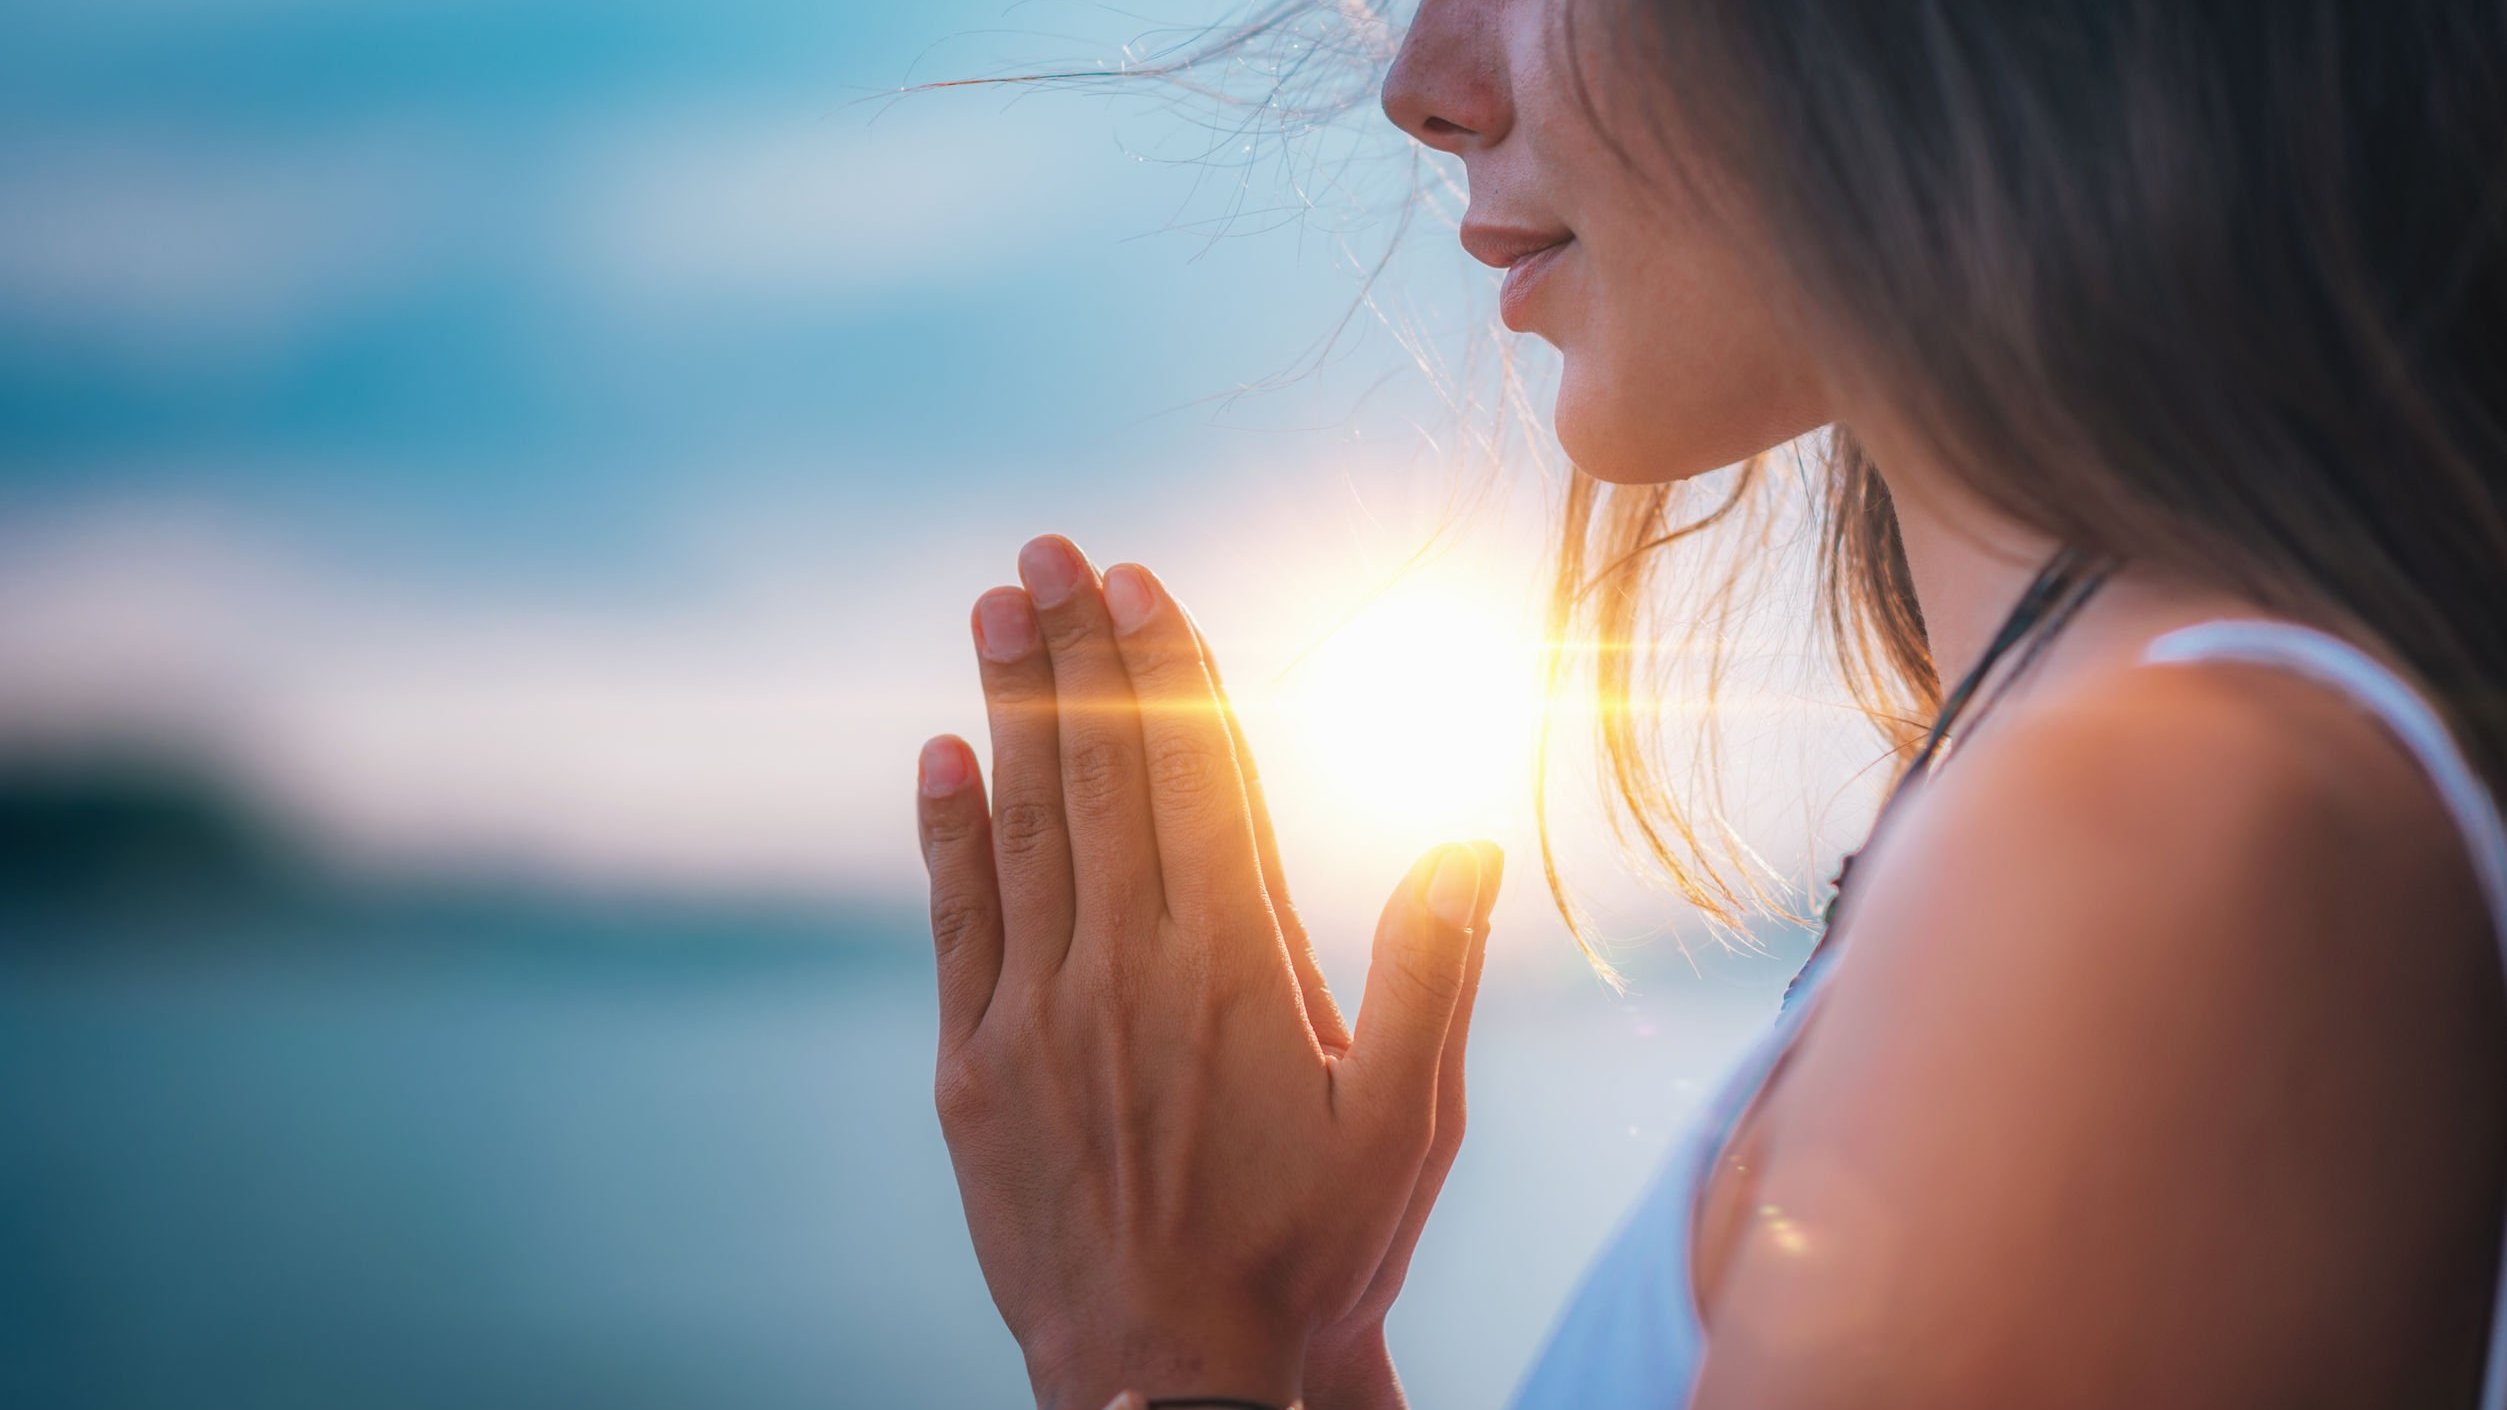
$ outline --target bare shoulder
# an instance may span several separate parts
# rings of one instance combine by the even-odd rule
[[[2342,910],[2357,909],[2387,917],[2477,914],[2477,898],[2462,841],[2424,770],[2376,718],[2329,688],[2262,666],[2204,665],[2113,670],[2049,700],[2026,704],[1981,734],[1909,817],[1906,838],[1887,840],[1888,870],[1904,879],[1877,908],[1893,911],[1913,894],[1959,896],[1967,913],[2006,904],[2042,912],[2050,902],[2086,904],[2110,919],[2146,921],[2109,937],[2114,943],[2187,931],[2207,937],[2203,950],[2223,963],[2262,959],[2285,968],[2292,943],[2315,933],[2336,939]],[[2268,955],[2251,955],[2240,939],[2268,940]],[[1972,926],[1942,932],[1951,944]]]
[[[2184,1012],[2209,1040],[2249,1042],[2303,1021],[2316,1042],[2346,1030],[2374,1043],[2358,1062],[2401,1062],[2413,1055],[2380,1025],[2422,1034],[2431,1011],[2494,1012],[2502,1002],[2495,950],[2465,842],[2423,768],[2375,717],[2335,691],[2268,667],[2210,666],[2120,669],[1998,721],[1959,756],[1877,846],[1849,918],[1860,968],[1877,983],[2009,985],[2015,1003],[2033,985],[2048,986],[2029,1002],[2201,1004]]]
[[[1844,921],[1846,950],[1813,1021],[1756,1122],[1755,1226],[1741,1236],[1709,1311],[1712,1353],[1700,1404],[1910,1404],[2443,1403],[2477,1368],[2507,1157],[2499,1075],[2507,1059],[2498,964],[2461,842],[2419,767],[2374,720],[2324,688],[2252,668],[2122,670],[2010,715],[1977,737],[1875,845]]]

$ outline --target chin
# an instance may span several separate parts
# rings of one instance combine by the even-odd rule
[[[1791,405],[1788,398],[1769,399],[1736,388],[1726,392],[1694,386],[1688,398],[1663,395],[1654,378],[1635,388],[1581,369],[1570,356],[1562,373],[1553,422],[1562,448],[1580,471],[1607,483],[1629,485],[1680,482],[1739,463],[1811,431],[1825,420],[1812,404]]]
[[[1704,474],[1746,457],[1751,450],[1723,457],[1711,448],[1720,439],[1689,434],[1695,429],[1678,411],[1611,385],[1593,385],[1598,379],[1579,377],[1572,358],[1562,375],[1554,416],[1555,432],[1562,448],[1580,471],[1606,483],[1629,485],[1676,482]]]

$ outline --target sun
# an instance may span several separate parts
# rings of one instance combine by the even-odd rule
[[[1511,582],[1458,565],[1412,575],[1362,602],[1293,660],[1252,706],[1248,725],[1264,752],[1261,766],[1273,800],[1298,799],[1298,811],[1360,851],[1416,851],[1441,841],[1514,831],[1528,814],[1531,769],[1541,718],[1541,637],[1529,605]]]

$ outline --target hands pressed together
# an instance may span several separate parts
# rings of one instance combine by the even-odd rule
[[[989,801],[969,745],[945,735],[923,749],[919,825],[930,878],[940,1001],[937,1101],[979,1260],[999,1309],[1021,1345],[1040,1406],[1096,1410],[1118,1395],[1233,1397],[1316,1410],[1401,1404],[1381,1328],[1463,1131],[1463,1049],[1501,863],[1493,845],[1447,845],[1418,862],[1387,903],[1356,1029],[1345,1026],[1289,903],[1251,756],[1197,628],[1147,570],[1123,564],[1100,576],[1069,542],[1048,536],[1021,551],[1022,588],[994,589],[975,605],[974,628],[994,755]]]

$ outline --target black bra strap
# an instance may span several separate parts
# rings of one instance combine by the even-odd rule
[[[1874,823],[1874,833],[1907,793],[1910,782],[1934,772],[1951,741],[1953,730],[1966,721],[1972,706],[1978,719],[1988,714],[2115,570],[2113,560],[2095,560],[2067,545],[2051,555],[2005,618],[1985,650],[1945,698],[1932,726],[1884,799]],[[1859,848],[1843,857],[1821,914],[1821,933],[1803,970],[1827,947],[1850,871],[1861,852]],[[2025,650],[1980,706],[1976,698],[2006,656],[2025,642]],[[1784,994],[1790,1003],[1799,973]]]

